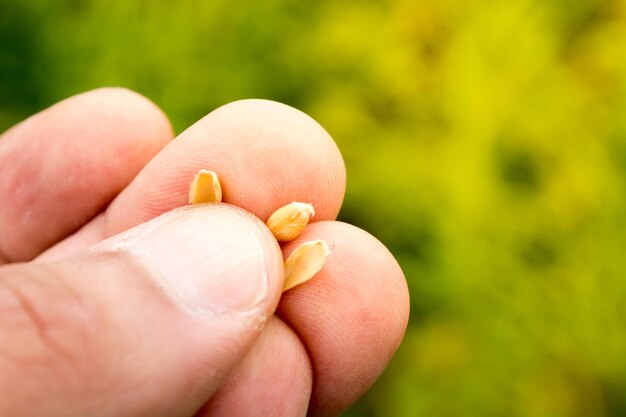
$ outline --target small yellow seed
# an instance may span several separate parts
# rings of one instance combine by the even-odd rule
[[[312,278],[315,274],[321,270],[326,258],[331,253],[325,241],[319,240],[315,240],[304,243],[294,250],[285,262],[284,267],[285,274],[284,281],[283,291],[287,291],[295,286],[305,282]]]
[[[297,202],[293,202],[276,210],[269,218],[267,222],[267,226],[278,241],[285,242],[295,239],[306,227],[311,217],[315,215],[312,204]]]
[[[214,172],[209,170],[201,169],[195,176],[190,186],[189,193],[189,204],[210,203],[218,203],[222,201],[222,192],[220,183],[217,174]]]

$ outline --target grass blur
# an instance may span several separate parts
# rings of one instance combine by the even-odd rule
[[[346,160],[349,183],[341,218],[364,228],[384,242],[398,258],[406,274],[412,296],[412,317],[405,340],[384,376],[345,416],[436,416],[585,417],[626,415],[626,204],[626,2],[593,0],[470,0],[462,2],[447,0],[296,1],[104,1],[0,0],[0,130],[69,95],[104,85],[121,85],[143,93],[165,110],[178,132],[219,105],[241,98],[259,97],[283,101],[312,115],[334,136]]]

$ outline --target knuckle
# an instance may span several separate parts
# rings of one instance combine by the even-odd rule
[[[38,372],[44,368],[53,373],[56,378],[66,376],[66,372],[83,372],[87,366],[93,366],[91,358],[98,357],[93,353],[97,346],[95,338],[94,314],[88,309],[78,293],[65,283],[64,279],[55,269],[39,265],[33,268],[16,265],[2,268],[0,276],[0,338],[3,342],[0,348],[0,356],[19,367],[26,372]]]

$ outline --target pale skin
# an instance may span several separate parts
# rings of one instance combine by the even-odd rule
[[[0,335],[0,415],[23,416],[335,416],[352,404],[381,374],[403,337],[409,314],[408,292],[402,271],[388,249],[366,232],[336,220],[345,192],[345,169],[339,150],[327,132],[309,117],[287,105],[261,100],[246,100],[228,104],[198,121],[175,139],[166,116],[146,98],[124,89],[99,89],[63,100],[4,133],[0,138]],[[223,188],[223,201],[255,215],[258,221],[231,206],[204,206],[176,214],[168,236],[152,232],[150,245],[175,245],[179,235],[194,248],[215,244],[210,235],[230,237],[248,226],[261,250],[266,287],[251,309],[241,314],[196,314],[187,310],[156,284],[155,270],[127,250],[112,250],[106,241],[96,253],[91,247],[108,238],[124,240],[140,225],[186,204],[189,182],[202,167],[219,173]],[[281,295],[283,258],[302,242],[323,238],[333,251],[320,273],[308,282]],[[279,247],[262,225],[274,210],[292,201],[310,201],[317,212],[308,228],[295,240]],[[235,287],[227,283],[217,289],[226,297],[247,286],[248,268]],[[213,263],[203,272],[189,264],[185,273],[208,276],[223,266]],[[237,265],[238,244],[232,244],[223,262]]]

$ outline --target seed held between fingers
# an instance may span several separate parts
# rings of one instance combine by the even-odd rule
[[[294,250],[285,262],[284,267],[285,272],[283,292],[288,290],[311,279],[315,274],[321,270],[326,258],[330,253],[327,243],[322,240],[315,240],[304,243]]]
[[[267,222],[268,227],[276,239],[281,242],[286,242],[295,239],[306,227],[311,217],[315,216],[315,212],[311,204],[299,202],[293,202],[276,210],[269,218]]]
[[[189,204],[212,203],[218,203],[222,201],[222,191],[219,179],[216,173],[212,171],[204,169],[201,169],[195,176],[190,186],[189,193]]]

